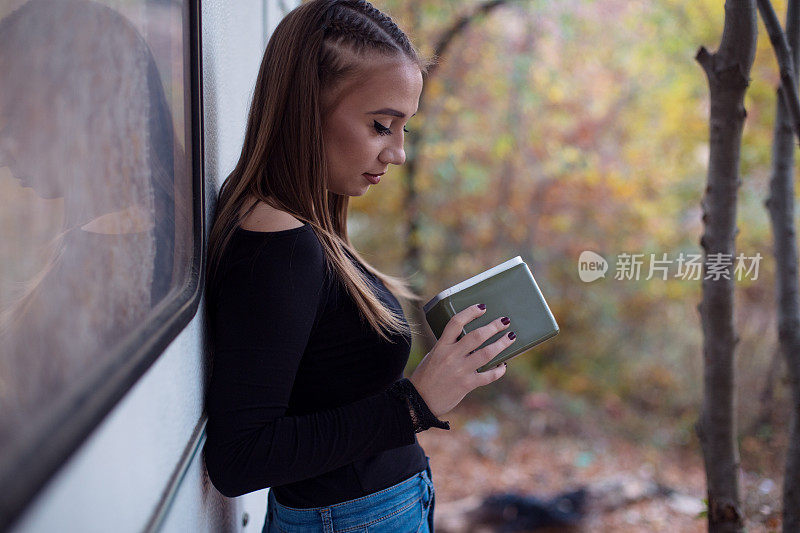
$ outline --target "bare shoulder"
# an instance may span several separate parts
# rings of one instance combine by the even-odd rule
[[[259,201],[257,206],[253,210],[242,222],[240,226],[246,230],[261,232],[270,232],[287,230],[303,226],[303,222],[297,219],[288,213],[277,209],[263,202]],[[252,205],[252,201],[246,205],[244,212]]]

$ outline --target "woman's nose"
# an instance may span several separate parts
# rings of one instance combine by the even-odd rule
[[[389,164],[402,165],[405,161],[405,152],[402,146],[396,147],[389,147],[385,148],[381,154],[380,160],[385,164]]]

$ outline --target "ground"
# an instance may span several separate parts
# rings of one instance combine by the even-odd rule
[[[577,423],[543,393],[518,395],[508,394],[493,397],[472,393],[454,410],[441,418],[451,421],[451,430],[431,429],[418,434],[418,440],[430,458],[436,492],[436,517],[454,507],[454,502],[472,496],[511,491],[544,498],[583,486],[595,486],[614,479],[655,481],[677,492],[680,497],[651,496],[607,512],[593,512],[582,522],[581,531],[645,532],[699,532],[707,530],[706,519],[701,516],[705,494],[705,479],[701,454],[690,446],[673,449],[658,449],[643,439],[624,438],[601,418],[582,419]],[[780,484],[765,476],[745,473],[742,480],[748,533],[780,531]]]

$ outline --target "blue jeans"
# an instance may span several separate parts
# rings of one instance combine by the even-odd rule
[[[428,468],[411,477],[383,490],[368,495],[329,506],[303,509],[296,509],[279,504],[273,495],[273,491],[269,489],[266,521],[261,533],[433,533],[434,490],[429,461],[427,455]]]

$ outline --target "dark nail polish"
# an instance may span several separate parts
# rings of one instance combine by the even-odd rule
[[[510,319],[506,316],[505,316],[501,318],[501,320],[502,324],[507,325],[510,323]]]
[[[484,304],[478,304],[477,307],[482,310],[485,310],[486,309],[486,305]]]
[[[510,340],[514,340],[516,338],[516,334],[512,331],[513,332],[509,332],[508,335],[507,335]]]

